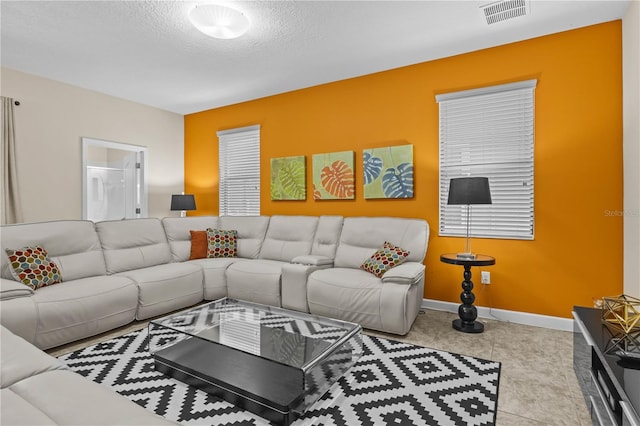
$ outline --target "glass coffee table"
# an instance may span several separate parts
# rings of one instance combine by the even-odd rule
[[[277,424],[289,425],[324,394],[361,356],[363,351],[361,325],[228,298],[223,299],[149,322],[149,350],[158,371],[208,392]]]

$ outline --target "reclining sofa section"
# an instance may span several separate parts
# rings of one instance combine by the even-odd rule
[[[86,221],[55,221],[48,222],[2,226],[0,244],[2,248],[0,268],[0,322],[14,333],[41,348],[49,348],[101,333],[132,322],[135,318],[138,305],[138,288],[135,282],[124,276],[108,275],[103,251],[94,223]],[[45,248],[60,270],[64,282],[34,290],[13,279],[5,250],[36,245]]]
[[[108,221],[95,223],[88,221],[58,221],[2,226],[1,233],[0,323],[14,333],[41,348],[46,349],[101,333],[137,320],[146,319],[190,306],[205,300],[214,300],[226,296],[360,323],[363,327],[396,334],[406,334],[416,317],[422,301],[424,284],[424,262],[429,236],[429,227],[425,220],[386,217],[292,216],[222,217],[203,216],[197,217]],[[50,259],[59,267],[63,282],[33,290],[13,278],[5,249],[16,249],[36,245],[45,248]],[[190,260],[192,230],[208,229],[237,230],[237,256],[228,258],[206,258]],[[362,263],[380,249],[386,240],[410,252],[406,261],[378,277],[361,269]]]
[[[57,425],[173,425],[172,423],[138,405],[113,391],[70,370],[58,360],[48,355],[14,334],[4,327],[0,327],[0,338],[2,342],[0,349],[1,366],[0,371],[1,390],[0,395],[0,425],[38,425],[42,426]]]

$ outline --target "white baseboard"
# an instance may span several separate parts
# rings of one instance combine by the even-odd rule
[[[514,311],[506,310],[477,306],[478,317],[514,323],[534,326],[565,331],[573,331],[573,320],[568,318],[564,318]],[[422,308],[450,312],[457,314],[459,303],[447,302],[429,299],[423,299],[422,304]]]

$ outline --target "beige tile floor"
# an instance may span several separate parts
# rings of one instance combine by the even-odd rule
[[[469,334],[458,332],[451,327],[451,322],[458,315],[446,312],[428,310],[419,315],[410,332],[401,339],[419,345],[482,358],[502,362],[499,392],[497,426],[559,425],[582,426],[593,425],[573,369],[573,333],[492,320],[482,320],[486,330],[480,334]],[[392,339],[396,336],[374,333]]]
[[[392,339],[405,341],[419,345],[501,362],[502,366],[500,379],[497,426],[557,425],[586,426],[592,424],[573,369],[572,358],[572,333],[492,320],[482,320],[485,324],[485,332],[480,334],[465,334],[452,329],[450,322],[458,316],[452,313],[428,310],[419,315],[410,332],[405,336],[390,335],[366,330],[365,333]],[[81,348],[146,326],[146,322],[138,322],[105,334],[48,351],[52,356],[58,356]]]

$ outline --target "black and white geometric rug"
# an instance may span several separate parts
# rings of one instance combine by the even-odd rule
[[[377,426],[382,425],[495,425],[500,371],[500,363],[422,347],[400,342],[363,335],[364,354],[348,373],[342,378],[300,418],[291,425]],[[155,371],[153,361],[148,352],[148,330],[141,330],[59,357],[73,370],[94,381],[105,385],[138,404],[168,419],[184,425],[259,426],[270,425],[268,421],[218,398]]]

